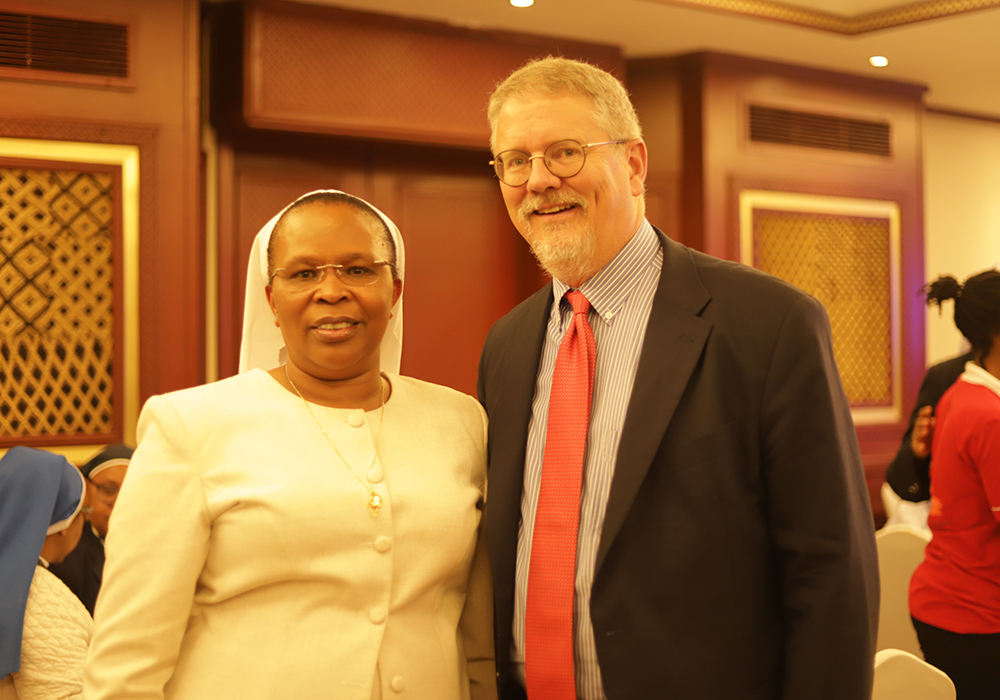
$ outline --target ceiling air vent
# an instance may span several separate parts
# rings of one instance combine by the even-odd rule
[[[128,77],[128,26],[72,19],[4,12],[0,12],[0,66],[59,72],[123,78]]]
[[[886,156],[891,155],[890,136],[890,125],[885,123],[759,106],[749,105],[750,139],[756,141]]]

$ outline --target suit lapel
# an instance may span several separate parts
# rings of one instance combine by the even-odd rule
[[[506,332],[498,335],[496,356],[489,361],[496,375],[489,381],[489,396],[485,397],[490,423],[489,518],[488,541],[494,569],[498,576],[505,576],[509,565],[509,576],[512,583],[520,514],[527,438],[538,369],[552,298],[551,283],[523,303],[505,319]]]
[[[689,251],[657,231],[664,254],[662,271],[651,310],[621,439],[595,566],[595,575],[600,568],[632,505],[699,359],[713,324],[697,316],[710,301],[710,295],[702,284]]]

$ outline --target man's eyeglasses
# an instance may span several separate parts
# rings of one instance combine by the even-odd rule
[[[555,176],[561,178],[572,177],[581,171],[586,161],[587,150],[597,146],[627,143],[627,140],[618,140],[581,144],[573,140],[562,140],[552,144],[540,155],[533,155],[517,150],[508,150],[497,154],[489,164],[493,165],[498,179],[508,186],[517,187],[527,184],[531,173],[531,161],[541,157],[547,169]]]
[[[301,292],[310,291],[322,283],[325,278],[327,270],[332,269],[340,281],[346,286],[357,287],[369,286],[378,281],[382,266],[389,265],[388,261],[375,260],[357,262],[349,264],[329,264],[318,266],[299,265],[288,268],[278,268],[274,270],[270,282],[277,276],[291,292]]]

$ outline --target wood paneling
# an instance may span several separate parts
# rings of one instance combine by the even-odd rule
[[[132,25],[134,87],[129,92],[95,85],[61,85],[26,79],[10,80],[0,78],[5,98],[0,109],[0,136],[137,145],[140,163],[139,384],[140,398],[201,383],[204,377],[203,248],[199,167],[199,3],[195,0],[104,0],[99,10],[83,0],[47,0],[45,12],[79,18],[122,18]]]
[[[528,60],[551,53],[585,59],[623,75],[625,62],[616,47],[496,32],[473,31],[442,24],[337,9],[268,0],[248,1],[243,8],[241,21],[238,7],[224,11],[216,25],[216,43],[222,50],[216,62],[219,103],[216,107],[216,121],[242,124],[250,127],[478,148],[488,141],[485,101],[497,81]],[[234,34],[242,23],[242,67],[231,59],[240,42]],[[242,92],[233,88],[242,80]]]
[[[406,338],[403,355],[403,373],[475,393],[478,359],[487,334],[494,321],[515,306],[527,291],[518,287],[520,238],[511,225],[494,179],[487,176],[470,178],[455,174],[431,175],[416,174],[402,177],[399,190],[401,213],[399,224],[405,232],[407,249],[406,312],[405,320]]]

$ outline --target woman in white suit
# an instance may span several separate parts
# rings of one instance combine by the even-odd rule
[[[113,515],[104,585],[96,609],[95,634],[85,675],[85,698],[259,699],[276,700],[407,698],[438,700],[495,697],[488,562],[481,533],[486,490],[485,414],[475,400],[456,391],[398,375],[402,312],[403,246],[395,225],[366,202],[337,191],[321,191],[299,198],[260,231],[251,256],[240,375],[219,382],[150,399],[139,418],[139,444]]]

